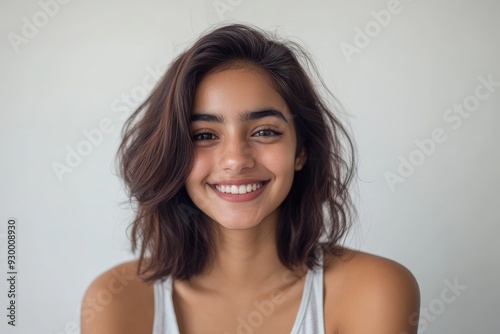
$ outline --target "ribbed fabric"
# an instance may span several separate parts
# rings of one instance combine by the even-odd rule
[[[309,270],[306,275],[302,297],[298,312],[292,330],[289,334],[325,334],[324,326],[323,305],[323,254],[320,249],[320,268],[315,271]],[[153,329],[153,334],[180,334],[179,331],[172,298],[172,279],[169,277],[164,280],[159,280],[154,283],[155,311]]]

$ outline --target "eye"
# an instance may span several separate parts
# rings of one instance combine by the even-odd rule
[[[256,137],[260,137],[269,138],[282,136],[283,132],[273,129],[267,128],[269,129],[261,129],[254,133],[255,138]],[[209,141],[217,139],[217,136],[209,132],[202,132],[194,134],[192,136],[193,141]]]
[[[210,140],[214,139],[215,135],[211,133],[207,132],[203,132],[201,133],[193,134],[192,139],[195,141],[203,141]]]
[[[262,129],[254,133],[258,136],[256,137],[275,137],[280,136],[284,133],[273,129]]]

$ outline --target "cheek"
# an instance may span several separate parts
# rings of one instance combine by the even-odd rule
[[[188,195],[198,208],[199,208],[203,211],[208,209],[205,204],[204,192],[200,190],[207,176],[209,175],[211,166],[209,156],[195,151],[193,158],[193,163],[191,171],[187,178],[185,186],[187,191]]]
[[[209,170],[210,162],[209,156],[205,154],[199,152],[195,152],[193,158],[193,163],[191,171],[187,179],[186,183],[187,187],[193,186],[195,183],[199,183],[207,174]]]
[[[263,151],[258,153],[258,157],[260,163],[264,165],[270,170],[279,175],[285,175],[294,173],[294,163],[295,159],[294,155],[295,153],[293,150],[281,148],[278,148],[274,150]]]

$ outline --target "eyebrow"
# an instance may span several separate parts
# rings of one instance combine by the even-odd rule
[[[243,122],[260,119],[266,117],[275,117],[280,119],[288,123],[288,121],[282,112],[278,111],[277,109],[271,108],[265,108],[265,109],[254,111],[247,111],[243,113],[239,116],[239,121]],[[220,123],[222,124],[225,123],[225,118],[221,115],[217,114],[203,113],[196,113],[191,116],[191,122],[195,122],[200,121]]]

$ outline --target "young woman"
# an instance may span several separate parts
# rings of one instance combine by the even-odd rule
[[[399,334],[417,332],[419,301],[418,286],[410,271],[393,261],[342,247],[341,243],[356,211],[348,191],[355,172],[354,146],[339,119],[322,99],[305,70],[307,55],[295,44],[280,41],[255,28],[242,25],[229,25],[217,29],[203,36],[175,60],[148,99],[127,121],[119,153],[121,173],[138,210],[132,226],[132,249],[140,251],[138,260],[121,264],[102,274],[90,285],[83,300],[81,326],[82,334],[259,333]]]

